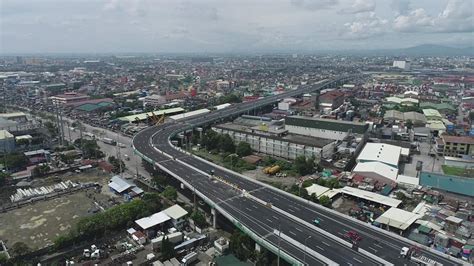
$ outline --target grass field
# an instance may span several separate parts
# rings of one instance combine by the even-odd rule
[[[466,177],[474,177],[474,169],[467,169],[459,167],[450,166],[446,165],[443,165],[442,167],[444,174],[449,175],[461,176]]]

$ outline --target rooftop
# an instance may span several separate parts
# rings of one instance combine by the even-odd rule
[[[180,206],[176,204],[164,210],[163,212],[171,218],[176,220],[188,214],[188,212]]]
[[[176,108],[173,108],[167,109],[151,112],[144,113],[133,115],[126,116],[118,118],[119,120],[127,122],[134,122],[138,120],[141,121],[147,119],[153,115],[160,116],[164,114],[166,115],[171,114],[173,114],[184,111],[184,109],[180,107]]]
[[[159,212],[147,217],[142,218],[135,221],[135,223],[143,229],[147,229],[163,223],[171,219],[170,218],[168,215],[167,215],[162,211],[163,212]]]
[[[406,229],[418,219],[420,218],[420,215],[415,213],[409,212],[398,208],[392,207],[376,219],[376,222],[394,227],[399,229],[404,230]]]
[[[357,162],[380,162],[388,165],[394,167],[398,167],[399,160],[401,153],[406,154],[405,148],[393,145],[381,143],[367,143],[357,158]]]
[[[108,184],[110,188],[111,188],[118,192],[119,193],[121,193],[135,185],[131,184],[124,179],[123,179],[119,176],[113,176],[110,183]]]
[[[384,177],[393,181],[396,181],[398,173],[398,169],[396,168],[380,162],[367,162],[363,163],[358,163],[354,169],[352,171],[361,174],[362,176],[364,172],[372,172]]]
[[[402,202],[403,201],[399,200],[379,194],[372,192],[356,188],[346,186],[346,187],[341,188],[339,191],[344,194],[350,195],[356,197],[370,201],[383,205],[389,206],[391,207],[395,207],[399,206]]]
[[[347,121],[327,119],[299,116],[290,116],[285,118],[285,125],[294,126],[305,127],[309,127],[319,129],[347,132],[351,131],[353,133],[360,134],[364,134],[368,129],[368,124],[364,123]]]
[[[468,144],[474,144],[474,136],[456,136],[446,135],[442,135],[441,138],[443,139],[445,143],[449,142],[453,143]]]
[[[443,116],[439,113],[440,112],[434,109],[423,109],[423,114],[427,117],[437,117],[441,119],[442,117]]]
[[[0,139],[9,139],[14,137],[11,133],[6,130],[0,130]]]

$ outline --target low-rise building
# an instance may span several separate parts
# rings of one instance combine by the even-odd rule
[[[81,102],[87,100],[88,100],[91,98],[87,95],[86,95],[74,92],[67,92],[63,94],[54,95],[56,96],[51,96],[50,98],[53,103],[54,104],[58,104],[65,105],[77,102]]]
[[[176,204],[164,210],[163,212],[171,218],[171,221],[173,225],[173,227],[179,230],[183,228],[185,222],[185,218],[188,213],[187,211],[180,206]]]
[[[437,139],[436,144],[436,148],[438,155],[454,157],[458,157],[461,158],[467,156],[474,156],[474,136],[461,136],[441,135],[441,137]]]
[[[148,106],[155,107],[159,107],[167,103],[166,98],[165,96],[157,95],[150,95],[143,98],[143,105],[144,107]]]
[[[0,113],[0,118],[6,119],[12,121],[22,123],[27,122],[28,120],[25,113],[21,112],[15,112],[11,113]]]
[[[344,93],[343,93],[339,91],[329,91],[319,96],[319,109],[324,110],[322,109],[328,108],[335,109],[342,105],[344,101]]]
[[[12,152],[15,148],[15,139],[13,135],[9,132],[5,130],[0,130],[0,152],[3,153],[8,153]]]

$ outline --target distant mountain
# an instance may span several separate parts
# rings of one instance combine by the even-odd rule
[[[437,45],[427,44],[406,48],[392,49],[363,50],[350,50],[344,51],[345,53],[359,55],[369,55],[392,56],[455,56],[474,56],[474,47],[459,48]]]
[[[463,56],[461,55],[468,56],[474,56],[474,47],[461,48],[457,48],[445,46],[438,45],[424,44],[426,45],[421,45],[413,47],[401,49],[398,49],[401,55],[414,56]]]

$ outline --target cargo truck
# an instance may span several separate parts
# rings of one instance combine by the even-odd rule
[[[104,138],[106,137],[102,138],[102,141],[107,144],[112,145],[116,145],[116,141],[110,138]]]

